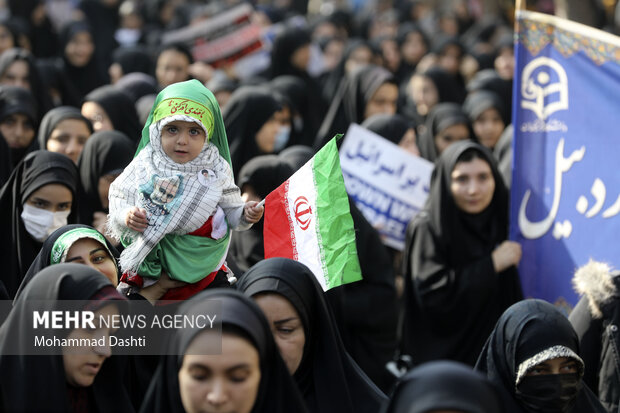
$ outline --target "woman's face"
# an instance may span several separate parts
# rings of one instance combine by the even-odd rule
[[[308,44],[294,51],[290,59],[291,65],[301,71],[305,71],[309,65],[311,53],[310,55],[310,44]]]
[[[279,130],[284,121],[282,119],[287,115],[282,111],[276,111],[263,125],[255,135],[256,144],[261,152],[267,154],[273,153],[274,150],[276,137]]]
[[[98,181],[98,191],[100,198],[101,205],[105,209],[109,209],[109,197],[108,199],[109,189],[112,182],[121,174],[107,174],[101,176]]]
[[[110,84],[114,84],[124,75],[122,67],[119,63],[112,63],[108,69],[108,73],[110,77]]]
[[[303,358],[304,350],[306,339],[303,324],[298,313],[289,300],[278,294],[270,293],[256,294],[253,298],[266,316],[268,320],[275,340],[281,355],[285,362],[291,375],[296,372]]]
[[[455,124],[444,129],[439,132],[435,137],[435,143],[437,150],[438,154],[440,154],[448,147],[452,144],[459,141],[466,140],[470,138],[469,134],[469,130],[466,125],[462,124]]]
[[[514,53],[512,48],[503,48],[495,59],[494,64],[496,70],[500,77],[507,80],[512,80],[514,75],[514,68],[515,62]]]
[[[117,268],[115,262],[108,252],[104,245],[97,241],[91,238],[83,238],[74,242],[68,250],[65,262],[76,263],[86,265],[98,271],[106,277],[116,287],[118,283],[117,274]]]
[[[183,407],[187,413],[210,412],[221,412],[250,413],[255,403],[258,393],[261,376],[258,351],[250,342],[243,338],[224,332],[221,337],[221,354],[205,355],[214,338],[215,332],[206,331],[199,334],[190,344],[183,359],[182,365],[178,373],[179,390]]]
[[[72,192],[64,185],[60,184],[47,184],[33,192],[26,201],[27,204],[33,207],[45,210],[51,212],[58,212],[67,211],[71,209],[73,198]]]
[[[369,65],[373,57],[372,51],[368,47],[364,46],[360,46],[353,51],[349,56],[345,64],[345,73],[349,74],[363,67]]]
[[[14,42],[13,37],[10,31],[6,26],[0,25],[0,54],[5,51],[16,46]]]
[[[439,66],[446,70],[448,73],[455,74],[459,73],[462,56],[462,53],[459,47],[454,45],[450,45],[445,48],[440,56],[439,55],[438,62]]]
[[[91,101],[86,101],[82,106],[81,111],[82,115],[88,119],[89,119],[92,125],[95,132],[102,131],[110,130],[114,130],[114,126],[110,118],[107,113],[102,106],[95,102]]]
[[[412,32],[407,35],[406,40],[401,47],[401,51],[403,59],[410,64],[417,64],[428,51],[427,47],[421,34],[417,32]]]
[[[29,77],[29,67],[27,62],[23,60],[17,60],[12,63],[8,67],[0,79],[0,84],[5,85],[10,85],[24,88],[25,89],[30,90],[31,88]]]
[[[95,50],[95,46],[91,35],[87,32],[80,32],[75,34],[67,44],[65,48],[65,55],[70,64],[76,67],[84,67],[89,63]]]
[[[323,61],[325,66],[325,70],[328,71],[334,69],[342,58],[343,53],[344,49],[344,42],[338,38],[334,38],[327,44],[323,53]]]
[[[414,128],[409,128],[401,140],[398,146],[404,149],[410,153],[416,156],[420,156],[419,149],[417,145],[417,140],[416,133]]]
[[[474,158],[470,161],[464,162],[457,162],[451,174],[451,182],[450,189],[457,207],[461,210],[469,214],[477,214],[485,210],[490,204],[494,195],[495,185],[495,181],[489,164],[485,161],[479,158]]]
[[[100,326],[94,330],[86,329],[73,329],[66,339],[86,339],[92,342],[94,341],[106,343],[102,346],[96,345],[92,346],[70,347],[63,347],[63,364],[65,373],[65,377],[68,384],[75,387],[88,387],[92,385],[105,360],[111,355],[111,350],[109,346],[109,336],[115,332],[112,329],[104,326]],[[95,316],[94,320],[99,320],[101,316],[108,319],[119,313],[115,304],[110,304],[94,312]]]
[[[387,114],[391,115],[396,113],[396,109],[398,96],[398,88],[395,84],[389,83],[385,83],[380,86],[368,102],[367,101],[364,120],[376,114]]]
[[[16,113],[6,116],[0,123],[0,131],[6,140],[9,147],[17,149],[28,147],[34,138],[35,134],[34,126],[30,120],[26,115],[20,113]]]
[[[76,164],[86,142],[90,135],[90,131],[88,127],[82,120],[74,119],[66,119],[61,121],[56,125],[51,133],[47,142],[46,149],[50,151],[63,154],[70,158]]]
[[[577,373],[579,369],[578,364],[574,359],[566,357],[559,357],[538,364],[526,372],[526,376],[530,376],[566,374]]]
[[[474,133],[482,145],[491,149],[494,148],[502,133],[505,127],[505,125],[497,109],[493,108],[490,108],[486,110],[474,121],[472,125]]]
[[[189,76],[189,70],[190,62],[187,56],[183,53],[173,49],[169,49],[161,53],[157,60],[156,69],[156,77],[158,82],[161,87],[165,87],[171,84],[188,80]]]
[[[392,115],[396,113],[396,103],[398,99],[398,86],[392,83],[384,83],[379,87],[375,93],[366,104],[366,110],[364,113],[364,119],[367,119],[373,115],[381,114]]]
[[[410,85],[410,91],[412,100],[415,102],[417,111],[421,116],[426,116],[431,109],[439,102],[439,93],[434,83],[427,77],[419,75],[415,75],[411,78]]]

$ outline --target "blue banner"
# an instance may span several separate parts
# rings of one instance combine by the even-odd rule
[[[516,68],[513,93],[514,154],[511,196],[511,216],[510,237],[523,245],[523,257],[519,267],[525,296],[544,299],[557,304],[574,305],[578,298],[572,287],[571,280],[576,269],[592,259],[609,263],[616,268],[620,267],[620,170],[617,165],[620,158],[620,38],[609,34],[552,16],[523,11],[517,13],[517,42],[515,46]]]

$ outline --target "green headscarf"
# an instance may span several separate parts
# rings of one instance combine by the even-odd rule
[[[150,127],[153,122],[157,122],[165,117],[180,114],[192,117],[201,122],[207,131],[207,139],[217,147],[221,156],[232,166],[225,128],[219,105],[213,93],[197,80],[194,79],[169,85],[158,94],[142,131],[142,137],[139,143],[135,156],[150,142]]]

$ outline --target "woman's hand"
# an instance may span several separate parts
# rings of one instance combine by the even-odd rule
[[[264,206],[257,206],[259,202],[253,201],[249,201],[245,203],[244,211],[245,221],[255,224],[262,218],[264,211]]]
[[[131,229],[138,232],[144,232],[148,225],[148,221],[145,209],[133,206],[127,214],[125,221],[126,226]]]
[[[492,259],[496,274],[512,266],[517,266],[520,261],[522,254],[522,249],[519,243],[512,241],[503,241],[492,253]]]

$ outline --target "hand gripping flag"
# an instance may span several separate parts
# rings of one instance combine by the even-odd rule
[[[310,268],[325,291],[334,287],[362,279],[356,248],[354,228],[341,169],[336,141],[337,136],[331,140],[311,159],[291,177],[265,198],[264,236],[265,258],[282,257],[293,259],[302,263]]]

